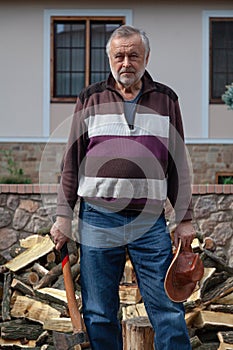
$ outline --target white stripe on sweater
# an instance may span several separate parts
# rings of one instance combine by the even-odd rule
[[[78,195],[82,197],[93,197],[116,198],[127,198],[134,199],[145,198],[150,199],[165,200],[167,196],[167,179],[160,180],[154,179],[132,179],[116,178],[112,178],[90,177],[82,176],[79,182]]]
[[[169,117],[155,114],[140,114],[136,113],[134,123],[134,129],[132,130],[129,128],[126,120],[124,114],[108,114],[91,116],[85,120],[88,130],[89,137],[102,136],[108,135],[125,136],[147,136],[145,135],[158,136],[168,138],[169,134]]]

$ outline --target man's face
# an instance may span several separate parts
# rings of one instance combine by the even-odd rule
[[[109,56],[109,61],[112,73],[116,81],[126,87],[129,87],[137,83],[141,78],[144,73],[146,65],[148,61],[148,54],[145,58],[145,48],[140,36],[136,34],[126,38],[115,37],[111,42]]]

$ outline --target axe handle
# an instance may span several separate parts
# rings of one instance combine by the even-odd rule
[[[74,286],[71,271],[69,256],[67,245],[66,241],[61,250],[62,268],[67,299],[69,312],[70,315],[74,333],[83,332],[84,330],[84,323],[80,313],[77,305],[77,301],[75,295]]]

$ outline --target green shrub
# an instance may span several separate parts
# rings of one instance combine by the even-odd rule
[[[4,168],[8,171],[8,175],[0,177],[0,183],[3,184],[29,184],[31,183],[31,179],[25,176],[24,173],[23,169],[18,167],[13,157],[12,152],[11,150],[1,150],[1,152],[4,156],[6,160],[7,166],[3,167]]]
[[[229,85],[225,87],[227,88],[225,92],[222,96],[222,99],[228,107],[229,110],[233,110],[233,83],[232,83]]]

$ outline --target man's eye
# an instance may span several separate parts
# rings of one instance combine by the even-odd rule
[[[123,56],[122,55],[119,55],[115,56],[115,59],[119,61],[122,60],[123,60]]]
[[[138,56],[136,53],[135,53],[134,53],[130,55],[130,58],[134,59],[139,57]]]

